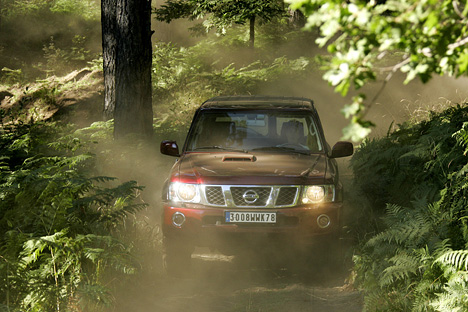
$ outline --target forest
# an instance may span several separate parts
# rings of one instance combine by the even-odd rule
[[[164,281],[161,265],[162,239],[159,224],[162,185],[172,162],[159,154],[159,144],[164,138],[183,142],[195,109],[206,99],[219,95],[261,94],[315,96],[331,143],[343,139],[354,141],[355,153],[349,161],[341,164],[347,174],[345,194],[350,210],[346,227],[347,239],[352,242],[345,255],[347,284],[362,297],[362,311],[468,311],[468,289],[468,111],[466,90],[468,62],[468,4],[462,1],[416,0],[351,1],[325,0],[289,0],[235,1],[179,0],[153,1],[151,10],[152,48],[151,55],[152,133],[150,137],[131,132],[122,140],[115,139],[114,125],[121,121],[103,117],[105,92],[100,0],[0,1],[0,311],[119,311],[122,284],[135,285],[148,274]],[[393,117],[390,122],[377,119],[382,105],[404,106],[402,97],[393,102],[384,99],[404,87],[422,92],[443,75],[455,96],[436,105],[441,88],[432,87],[431,98],[416,99],[408,112]],[[251,302],[225,311],[262,311],[264,307],[251,308]]]

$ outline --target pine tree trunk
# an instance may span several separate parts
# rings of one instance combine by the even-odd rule
[[[289,24],[297,28],[301,28],[305,26],[306,20],[306,19],[302,12],[298,10],[294,10],[288,9],[289,20]]]
[[[105,95],[104,114],[106,118],[114,118],[114,138],[119,139],[129,134],[135,134],[142,137],[148,138],[152,136],[152,123],[153,119],[152,104],[151,65],[152,56],[151,41],[151,0],[102,0],[103,14],[109,14],[102,20],[103,30],[103,47],[104,59],[105,91],[110,93]],[[114,3],[114,7],[103,7]],[[105,30],[104,27],[111,27]]]
[[[250,46],[253,50],[255,42],[255,16],[252,16],[250,19],[250,28],[249,32],[250,38],[249,37]]]
[[[114,118],[115,102],[115,64],[116,42],[116,9],[117,0],[101,0],[101,13],[102,35],[103,65],[104,87],[104,109],[103,114],[104,120],[109,120]]]

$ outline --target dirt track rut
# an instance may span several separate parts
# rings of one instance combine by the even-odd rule
[[[130,311],[141,312],[149,312],[224,311],[228,312],[243,311],[249,312],[256,311],[291,311],[336,312],[340,311],[355,312],[362,311],[362,297],[357,291],[350,289],[345,282],[347,274],[345,270],[341,270],[334,268],[322,269],[318,267],[286,269],[280,266],[274,267],[266,267],[262,261],[258,262],[251,259],[239,259],[203,251],[193,254],[192,259],[192,267],[191,274],[183,278],[171,277],[165,275],[160,272],[145,275],[134,285],[128,285],[118,294],[116,312]]]

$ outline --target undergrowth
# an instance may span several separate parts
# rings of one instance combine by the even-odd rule
[[[253,55],[247,61],[229,62],[230,56],[220,56],[220,60],[213,57],[214,51],[229,49],[220,42],[207,39],[199,44],[189,48],[180,47],[173,44],[160,42],[154,47],[153,60],[153,82],[154,106],[158,114],[156,124],[156,133],[185,133],[189,125],[194,112],[203,101],[212,97],[222,95],[257,94],[262,86],[277,84],[286,77],[290,81],[306,79],[308,73],[317,68],[313,57],[299,57],[291,59],[286,56],[278,56],[270,53],[265,56]]]
[[[354,174],[353,192],[359,199],[360,213],[355,230],[363,245],[355,256],[356,283],[365,293],[365,311],[468,311],[468,226],[467,222],[468,208],[467,194],[468,178],[466,174],[468,170],[468,106],[465,104],[432,114],[429,119],[415,124],[404,124],[397,130],[382,138],[365,141],[354,156],[351,163]]]
[[[127,274],[134,273],[139,266],[132,251],[132,245],[125,242],[123,231],[127,219],[145,207],[140,195],[142,188],[134,181],[120,182],[115,178],[97,174],[96,155],[92,153],[93,145],[103,128],[85,131],[54,123],[38,122],[3,127],[0,136],[0,230],[0,310],[13,311],[93,311],[112,304],[111,290],[116,279],[122,279]]]
[[[46,119],[35,106],[55,108],[66,91],[85,92],[81,85],[88,83],[93,90],[99,81],[89,80],[91,76],[85,75],[86,79],[72,79],[63,82],[55,77],[36,82],[37,89],[17,84],[18,93],[9,92],[5,100],[14,104],[18,114],[13,117],[13,110],[3,111],[0,133],[0,311],[94,311],[112,307],[114,285],[125,281],[125,276],[142,268],[142,257],[151,258],[154,266],[158,265],[154,251],[161,247],[159,228],[148,221],[152,213],[158,213],[158,208],[145,211],[146,219],[137,213],[148,203],[156,207],[163,178],[155,173],[164,171],[166,164],[154,164],[156,144],[149,147],[136,140],[127,148],[117,147],[112,140],[112,121],[95,123],[84,129],[39,120]],[[213,55],[213,51],[226,51],[238,48],[226,44],[225,39],[217,41],[208,39],[196,46],[185,48],[166,43],[158,43],[153,50],[153,104],[157,113],[154,126],[157,139],[183,139],[195,109],[205,100],[216,95],[255,94],[267,84],[278,84],[282,80],[305,79],[316,66],[312,57],[288,57],[278,53],[273,53],[260,57],[261,51],[240,61],[230,59],[233,55]],[[49,63],[44,70],[57,60],[67,61],[69,57],[84,54],[85,49],[69,55],[51,43],[45,50]],[[19,81],[20,72],[11,72],[11,83]],[[122,183],[115,176],[131,177],[130,181]],[[95,60],[93,70],[102,65],[102,60]],[[272,41],[278,33],[272,32],[267,40]],[[51,68],[50,75],[58,72],[56,68]],[[144,193],[139,183],[148,187]]]

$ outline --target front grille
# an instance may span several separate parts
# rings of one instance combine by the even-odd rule
[[[287,207],[291,207],[297,204],[300,191],[300,186],[277,186],[279,185],[268,186],[254,185],[248,186],[214,185],[206,185],[204,188],[204,203],[213,206],[251,208],[266,208]]]
[[[231,192],[234,203],[237,207],[238,206],[261,207],[266,206],[271,194],[271,187],[231,187]]]
[[[206,196],[207,200],[209,204],[214,205],[224,206],[225,205],[225,201],[223,192],[222,187],[218,186],[208,186],[205,188]]]
[[[296,197],[298,189],[297,187],[282,187],[279,192],[278,197],[276,201],[276,206],[288,206],[294,204]]]

